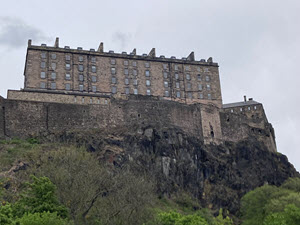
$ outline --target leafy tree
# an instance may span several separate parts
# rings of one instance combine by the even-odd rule
[[[296,192],[300,193],[300,178],[290,178],[282,184],[281,187],[282,188],[288,189],[293,191]]]
[[[9,203],[5,203],[1,205],[0,206],[0,224],[3,225],[12,225],[14,220],[13,219],[13,212],[12,207]]]
[[[231,220],[229,216],[227,216],[223,217],[223,211],[222,207],[219,211],[219,215],[216,217],[215,222],[216,225],[233,225],[233,223],[232,218]],[[228,215],[228,212],[227,213]]]
[[[263,224],[264,225],[296,225],[300,224],[300,208],[292,204],[286,206],[283,212],[280,212],[269,214],[266,218]]]
[[[183,215],[177,212],[173,211],[169,212],[163,212],[158,214],[157,223],[161,225],[208,225],[207,221],[202,217],[196,214],[190,215]]]
[[[27,213],[22,217],[18,219],[17,218],[16,224],[23,225],[69,225],[73,224],[66,219],[61,218],[57,213],[44,212],[42,213]]]

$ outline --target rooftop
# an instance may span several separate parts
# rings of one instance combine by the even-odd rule
[[[251,99],[251,100],[239,102],[231,103],[227,104],[223,104],[222,108],[223,107],[224,108],[228,108],[239,107],[253,105],[262,104],[260,103],[255,101]]]

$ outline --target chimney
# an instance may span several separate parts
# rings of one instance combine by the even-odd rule
[[[32,44],[32,40],[30,38],[28,41],[28,46],[29,48]]]
[[[59,38],[57,36],[56,38],[54,47],[58,48],[59,46]]]
[[[103,42],[101,42],[99,46],[97,51],[103,53],[104,49]]]
[[[247,99],[245,94],[244,97],[244,102],[247,102]]]
[[[191,52],[187,58],[187,60],[191,61],[195,61],[195,59],[194,52]]]
[[[253,101],[253,98],[249,98],[248,101]]]
[[[155,49],[156,48],[152,48],[152,49],[148,55],[151,57],[155,57],[156,56]]]
[[[210,56],[207,60],[208,63],[212,63],[213,62],[213,58],[211,57]]]
[[[134,48],[132,52],[132,55],[136,55],[136,48]]]

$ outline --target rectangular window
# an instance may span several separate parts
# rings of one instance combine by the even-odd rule
[[[185,66],[185,71],[190,71],[190,66]]]
[[[163,73],[165,79],[169,78],[168,77],[168,73],[166,72]]]
[[[57,83],[53,82],[51,84],[51,89],[54,90],[56,89],[56,84]]]
[[[145,71],[145,76],[148,77],[150,76],[150,71],[148,70]]]
[[[257,108],[257,106],[254,106],[254,110],[258,109]]]
[[[190,99],[194,98],[193,97],[191,92],[188,92],[188,98]]]
[[[97,88],[94,84],[92,87],[92,92],[97,92]]]
[[[199,73],[197,76],[198,81],[201,81],[201,75]]]
[[[116,60],[115,59],[111,59],[111,64],[114,65],[116,64]]]
[[[81,72],[85,71],[84,70],[84,66],[81,64],[78,65],[78,70]]]
[[[45,72],[41,72],[40,77],[40,78],[45,79],[46,77],[46,73]]]
[[[180,87],[180,83],[178,82],[176,82],[176,88],[179,89]]]
[[[79,62],[83,62],[83,56],[79,56],[78,59]]]
[[[96,61],[96,57],[91,57],[91,62],[95,63]]]
[[[203,99],[203,93],[199,93],[199,99]]]
[[[66,63],[66,70],[70,70],[71,68],[70,64],[68,63]]]
[[[251,107],[248,107],[248,111],[252,110],[251,109]]]
[[[133,81],[133,85],[136,85],[134,86],[138,85],[138,83],[137,79],[134,79]]]
[[[70,61],[71,60],[71,56],[69,55],[65,55],[65,57],[66,61]]]
[[[84,87],[81,83],[79,86],[79,91],[81,91],[82,92],[84,88]]]
[[[204,72],[209,72],[208,68],[204,68]]]
[[[54,80],[56,79],[56,74],[57,73],[53,72],[51,74],[51,79]]]
[[[241,113],[243,110],[243,108],[240,108]]]
[[[210,92],[208,95],[208,99],[212,100],[210,99],[212,99]]]
[[[176,97],[179,98],[181,97],[181,92],[179,91],[176,92]]]
[[[178,65],[174,65],[174,70],[177,71],[178,71]]]
[[[71,88],[71,84],[70,83],[66,83],[65,86],[65,88],[68,92]]]
[[[179,74],[177,73],[175,73],[175,79],[178,80],[179,78]]]
[[[117,87],[113,86],[112,88],[112,92],[113,94],[117,93]]]
[[[46,52],[42,52],[41,54],[41,58],[44,59],[46,59]]]
[[[210,84],[207,84],[206,87],[207,90],[211,90],[211,88]]]
[[[85,98],[83,96],[82,98],[82,103],[86,102],[85,101]]]
[[[206,81],[209,82],[210,80],[210,76],[208,75],[206,75]]]
[[[96,66],[92,65],[94,66],[91,66],[91,69],[93,73],[96,73]]]
[[[94,103],[93,102],[93,99],[91,97],[90,99],[90,104]]]
[[[147,89],[146,93],[147,95],[151,95],[151,90],[149,89]]]
[[[92,82],[97,82],[97,76],[91,76],[92,80]]]
[[[166,81],[164,81],[164,87],[168,87],[168,82]]]
[[[130,94],[130,91],[128,87],[126,87],[125,90],[125,94],[128,95]]]
[[[83,74],[79,74],[79,81],[84,81],[84,75]]]
[[[56,69],[56,63],[51,63],[51,67],[53,71],[54,70]]]
[[[117,83],[116,77],[112,77],[112,83],[115,84]]]
[[[116,69],[117,68],[113,67],[111,69],[111,74],[114,74],[112,75],[116,74]]]
[[[125,85],[129,85],[129,79],[127,78],[125,78]]]
[[[199,67],[197,67],[197,71],[200,72],[201,70],[201,68]]]
[[[46,87],[46,83],[45,82],[41,82],[40,84],[40,88],[43,89],[47,88]]]
[[[41,62],[41,68],[45,68],[46,66],[46,62]]]
[[[190,74],[186,74],[186,79],[189,80],[191,79]]]
[[[135,61],[133,61],[132,64],[133,67],[136,67],[137,66],[137,62]]]
[[[146,86],[150,86],[151,84],[150,80],[146,80]]]
[[[149,62],[145,62],[145,67],[148,68],[150,67],[150,63]]]
[[[168,69],[168,65],[167,64],[163,64],[163,69],[166,70]]]
[[[124,66],[128,66],[129,64],[128,60],[125,60],[124,62]]]
[[[187,90],[190,91],[191,91],[191,83],[187,83]]]
[[[130,74],[129,73],[128,69],[124,69],[124,74],[126,75]]]
[[[169,91],[167,89],[164,93],[165,97],[169,97]]]
[[[66,81],[67,80],[71,80],[71,76],[68,72],[65,76]]]
[[[201,90],[199,91],[203,90],[202,84],[198,84],[198,90]]]
[[[138,89],[136,87],[134,90],[134,94],[137,95],[138,93]]]
[[[137,70],[135,69],[133,69],[133,75],[136,76],[137,76]]]
[[[56,54],[54,53],[51,54],[51,59],[54,59],[52,60],[56,59]]]

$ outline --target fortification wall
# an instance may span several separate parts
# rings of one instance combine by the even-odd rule
[[[4,126],[5,128],[4,112],[4,108],[2,107],[4,107],[3,103],[4,105],[4,100],[0,95],[0,138],[3,138],[5,135],[5,131]]]

